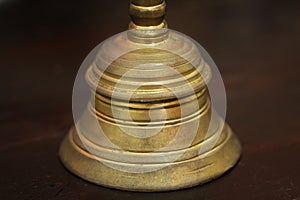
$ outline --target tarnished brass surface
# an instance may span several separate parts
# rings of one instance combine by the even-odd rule
[[[228,126],[224,130],[222,140],[215,149],[201,156],[168,164],[160,164],[166,166],[166,167],[158,171],[147,173],[139,174],[122,172],[108,167],[103,164],[104,160],[99,157],[96,157],[83,149],[75,142],[74,135],[77,135],[72,128],[69,135],[63,142],[60,151],[61,160],[70,171],[79,176],[94,183],[108,187],[125,190],[134,191],[142,191],[146,192],[161,191],[175,190],[190,187],[210,181],[218,177],[235,165],[240,155],[240,150],[241,148],[238,140],[232,133]],[[159,156],[163,157],[165,156],[162,152]],[[126,166],[128,163],[119,163]]]
[[[147,31],[166,26],[164,19],[165,13],[165,1],[157,0],[148,1],[131,0],[130,12],[132,22],[129,28],[138,28],[146,31],[138,32],[131,32],[114,37],[104,43],[94,62],[87,72],[86,78],[91,88],[95,89],[94,97],[88,105],[82,119],[76,124],[76,128],[72,128],[62,144],[59,152],[61,160],[68,169],[75,174],[87,180],[97,184],[109,187],[133,191],[161,191],[174,190],[193,186],[207,182],[221,175],[226,171],[234,166],[240,157],[241,149],[240,143],[227,124],[223,125],[222,118],[213,123],[213,133],[207,137],[207,133],[213,111],[206,85],[211,77],[210,67],[203,59],[197,50],[197,46],[193,42],[176,33],[167,31],[163,32]],[[126,52],[110,62],[113,53],[132,45],[134,50]],[[217,141],[213,148],[206,151],[200,150],[214,142]],[[100,135],[97,131],[100,125],[105,135]],[[169,51],[163,47],[171,46],[175,51]],[[106,140],[107,139],[118,148],[112,148]],[[174,71],[165,67],[166,65],[171,67]],[[138,83],[146,83],[137,87]],[[128,94],[131,98],[126,102]],[[157,131],[155,135],[151,135],[153,131]],[[170,142],[172,145],[164,149]],[[177,137],[178,130],[182,133]],[[107,68],[102,67],[109,63]],[[190,134],[195,130],[195,135]],[[174,161],[169,162],[174,157]],[[142,169],[142,173],[137,173]]]

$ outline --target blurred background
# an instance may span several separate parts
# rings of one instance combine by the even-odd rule
[[[300,84],[300,1],[292,0],[279,1],[272,0],[168,0],[167,20],[170,28],[187,34],[204,46],[216,63],[223,77],[228,97],[228,111],[227,120],[244,144],[243,157],[236,169],[229,175],[215,182],[188,191],[190,198],[215,199],[300,199],[300,175],[298,171],[299,166],[300,140],[300,94],[299,90]],[[97,187],[74,177],[64,170],[57,158],[57,149],[62,138],[67,132],[72,123],[71,97],[73,84],[77,71],[86,55],[100,42],[113,35],[127,29],[129,21],[128,11],[129,1],[119,0],[91,1],[43,0],[0,0],[0,134],[0,159],[4,162],[0,166],[1,177],[0,186],[0,199],[54,199],[85,198],[107,194],[124,199],[139,198],[137,194],[119,192]],[[182,190],[174,196],[188,199]],[[173,198],[166,193],[159,196],[165,199]],[[151,195],[142,198],[151,199],[155,197]]]

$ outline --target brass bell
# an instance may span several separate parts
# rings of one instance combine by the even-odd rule
[[[62,144],[59,153],[61,161],[70,171],[86,180],[103,186],[132,191],[166,191],[180,189],[202,184],[218,177],[236,164],[241,154],[241,146],[237,138],[225,122],[226,97],[222,80],[218,73],[216,66],[207,53],[198,43],[181,33],[168,29],[164,18],[165,14],[166,2],[162,0],[131,0],[130,7],[130,14],[132,21],[129,26],[129,30],[116,35],[106,40],[94,49],[78,73],[78,77],[85,77],[91,91],[91,96],[83,113],[77,110],[76,104],[82,104],[78,98],[82,94],[81,79],[76,80],[74,88],[73,109],[75,124]],[[214,80],[220,87],[216,89],[209,84]]]

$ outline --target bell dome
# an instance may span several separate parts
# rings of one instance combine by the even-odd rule
[[[65,166],[72,172],[86,180],[103,186],[132,191],[164,191],[185,188],[204,183],[221,175],[236,164],[240,156],[241,146],[236,136],[225,122],[226,102],[223,102],[223,112],[217,113],[214,105],[216,99],[220,101],[226,99],[223,83],[215,65],[207,52],[196,41],[181,33],[167,28],[167,24],[164,19],[166,3],[162,0],[131,0],[130,9],[130,15],[132,19],[129,30],[110,37],[95,48],[92,61],[82,67],[87,69],[79,71],[73,92],[79,95],[73,95],[73,105],[81,104],[78,96],[85,93],[80,86],[80,77],[84,77],[89,86],[91,96],[83,114],[73,109],[75,124],[62,144],[60,150],[60,157]],[[219,78],[220,90],[212,89],[208,83],[215,77]]]

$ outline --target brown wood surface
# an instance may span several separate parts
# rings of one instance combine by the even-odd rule
[[[201,43],[210,53],[219,67],[226,86],[228,98],[228,121],[243,143],[243,156],[236,168],[221,178],[203,186],[181,191],[149,194],[125,192],[99,187],[77,178],[64,169],[60,163],[57,154],[59,145],[72,123],[71,99],[73,82],[80,64],[91,49],[104,39],[127,28],[128,20],[128,1],[120,0],[101,1],[97,0],[86,1],[44,0],[0,0],[0,7],[0,132],[0,199],[141,199],[145,200],[156,199],[220,200],[224,199],[289,200],[300,200],[300,194],[300,77],[300,1],[292,0],[281,1],[271,0],[191,0],[187,1],[177,0],[169,0],[167,19],[171,28],[185,33]]]

